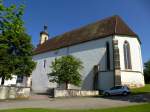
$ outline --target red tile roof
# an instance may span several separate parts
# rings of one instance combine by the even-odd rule
[[[74,31],[67,32],[63,34],[50,39],[41,45],[38,46],[34,51],[35,54],[38,54],[58,49],[69,46],[81,43],[88,41],[97,39],[104,38],[111,35],[124,35],[131,36],[131,38],[139,37],[125,24],[125,22],[118,16],[113,16],[102,20],[85,26],[78,29],[72,30]]]

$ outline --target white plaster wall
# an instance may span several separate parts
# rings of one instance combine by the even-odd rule
[[[133,71],[139,71],[143,73],[143,65],[141,55],[141,47],[139,41],[138,42],[137,38],[130,37],[124,36],[115,36],[114,40],[115,39],[118,40],[118,44],[120,55],[120,64],[121,70],[125,70],[124,57],[123,45],[125,41],[128,41],[130,45],[131,56],[132,70]]]
[[[144,82],[144,77],[141,73],[131,72],[121,72],[121,77],[122,85],[128,85],[132,87],[132,86],[135,87],[140,87],[145,85]]]
[[[105,71],[106,69],[106,43],[107,41],[111,44],[110,45],[111,48],[112,44],[112,38],[110,37],[106,38],[92,41],[85,43],[84,43],[80,45],[73,46],[69,48],[69,53],[74,56],[80,59],[83,63],[84,68],[82,72],[82,79],[83,81],[81,87],[82,89],[91,90],[93,87],[93,69],[94,65],[96,65],[100,64],[100,70]],[[112,49],[110,48],[110,54],[111,60],[110,58],[111,62],[111,69],[113,68],[112,63],[113,63],[112,60]]]
[[[33,56],[33,59],[36,63],[37,61],[37,63],[36,67],[32,73],[32,90],[36,92],[44,92],[49,88],[56,88],[58,85],[55,83],[49,82],[48,76],[47,74],[51,72],[51,68],[50,68],[52,61],[54,61],[55,58],[59,58],[61,56],[66,55],[66,49],[68,48],[64,48],[54,51],[44,53]],[[44,60],[46,60],[45,69],[44,66]]]
[[[99,89],[100,90],[105,90],[110,88],[114,86],[114,74],[111,70],[110,72],[99,72],[99,77],[98,75],[99,81],[99,87],[98,85]]]
[[[5,80],[4,85],[8,86],[11,85],[15,85],[16,84],[17,76],[12,76],[14,77],[10,80]],[[0,79],[0,85],[1,83],[1,77]]]
[[[51,51],[46,53],[39,54],[34,56],[33,59],[34,60],[37,62],[37,66],[35,70],[33,71],[32,76],[32,87],[34,91],[44,88],[43,91],[50,87],[57,87],[57,84],[49,83],[48,84],[48,79],[47,75],[51,70],[49,66],[50,66],[52,61],[56,58],[58,58],[61,56],[70,54],[71,55],[75,56],[75,57],[80,59],[83,63],[84,68],[81,73],[82,73],[82,81],[83,79],[81,86],[82,89],[91,90],[93,87],[93,66],[99,64],[100,64],[100,69],[102,70],[106,70],[106,42],[109,42],[110,44],[110,54],[111,60],[110,58],[111,64],[111,69],[113,69],[112,50],[112,37],[109,37],[101,39],[91,41],[76,45],[65,48],[60,49],[55,51]],[[46,66],[44,69],[43,65],[45,59],[46,61]]]
[[[121,75],[121,80],[122,84],[124,84],[128,82],[130,84],[132,84],[133,83],[138,85],[141,84],[143,85],[144,83],[143,68],[143,65],[141,53],[141,46],[137,38],[130,37],[126,36],[115,36],[114,39],[118,40],[118,44],[120,55],[120,59]],[[125,41],[128,41],[129,45],[130,44],[131,60],[132,68],[131,70],[127,70],[125,69],[124,56],[123,46]],[[128,72],[125,72],[126,71]]]

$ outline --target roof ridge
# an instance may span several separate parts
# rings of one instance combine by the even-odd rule
[[[65,35],[65,34],[69,33],[80,30],[81,29],[86,28],[92,25],[96,24],[100,22],[106,21],[110,19],[116,17],[114,18],[118,17],[118,15],[114,15],[112,16],[111,16],[104,18],[100,20],[98,20],[95,22],[90,23],[82,26],[79,28],[75,28],[70,31],[67,31],[61,34],[59,34],[55,36],[50,38],[44,43],[43,44],[49,43],[47,42],[49,41],[60,38],[61,35]],[[114,31],[114,33],[115,33],[115,32]]]
[[[47,41],[41,45],[36,48],[34,52],[37,54],[41,53],[58,49],[69,46],[85,42],[89,41],[103,38],[114,35],[127,35],[133,37],[137,37],[137,36],[128,26],[118,15],[113,15],[115,16],[108,17],[104,19],[91,23],[87,25],[85,25],[79,28],[68,31],[60,35],[54,36],[56,37],[51,38]]]
[[[82,29],[97,23],[109,20],[110,19],[116,17],[114,18],[119,17],[118,15],[114,15],[112,16],[111,16],[104,18],[100,20],[98,20],[94,22],[84,25],[80,26],[79,28],[75,28],[69,31],[67,31],[61,34],[59,34],[51,38],[55,38],[61,35],[63,35],[67,33],[68,33]]]

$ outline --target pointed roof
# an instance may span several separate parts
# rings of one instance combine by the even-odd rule
[[[34,50],[35,54],[38,54],[58,49],[69,46],[81,43],[92,40],[103,38],[113,35],[123,35],[130,36],[132,38],[138,38],[138,37],[119,16],[113,16],[102,20],[85,26],[78,29],[73,30],[69,32],[67,32],[63,34],[50,39],[41,45],[40,45]]]

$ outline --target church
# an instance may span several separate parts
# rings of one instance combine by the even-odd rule
[[[64,89],[64,84],[58,84],[50,82],[49,81],[47,74],[51,72],[51,68],[50,67],[52,62],[56,58],[67,55],[71,55],[79,59],[83,62],[84,67],[82,71],[82,82],[80,87],[76,87],[73,85],[69,85],[70,90],[71,89],[94,90],[103,90],[118,85],[126,85],[130,87],[141,87],[145,85],[144,81],[143,70],[143,66],[141,52],[141,42],[138,35],[130,29],[128,25],[118,16],[112,16],[96,22],[87,25],[65,33],[63,34],[49,39],[49,36],[46,25],[44,28],[44,31],[40,32],[40,40],[39,44],[35,50],[34,49],[35,55],[34,53],[33,60],[38,63],[35,69],[32,74],[32,90],[36,92],[42,92],[46,91],[50,88],[59,88]]]
[[[71,55],[81,60],[84,68],[81,72],[82,76],[82,81],[80,87],[75,86],[70,84],[69,87],[71,89],[94,90],[104,90],[112,87],[118,85],[126,85],[131,88],[140,87],[144,86],[143,66],[141,52],[141,42],[138,35],[130,29],[128,25],[118,16],[113,16],[104,19],[73,30],[52,38],[48,38],[50,37],[47,30],[47,26],[45,26],[43,31],[40,32],[40,40],[38,46],[34,50],[34,54],[33,59],[37,64],[36,68],[34,69],[30,78],[23,77],[21,78],[14,77],[12,80],[6,81],[5,85],[18,84],[18,78],[19,80],[19,85],[30,86],[32,87],[33,92],[41,93],[53,88],[65,89],[65,84],[60,84],[49,82],[49,78],[47,74],[51,72],[51,68],[50,68],[52,61],[63,56],[67,55]],[[32,79],[32,84],[31,82]]]

